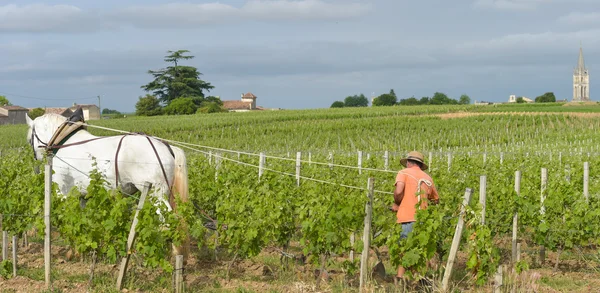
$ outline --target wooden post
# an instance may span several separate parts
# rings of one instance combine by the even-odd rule
[[[354,252],[355,236],[355,232],[352,232],[350,236],[351,249],[349,254],[349,258],[352,263],[354,260]]]
[[[358,170],[359,174],[362,174],[362,155],[363,155],[362,151],[358,151]]]
[[[374,191],[374,177],[369,177],[367,186],[368,190],[367,196],[368,200],[365,206],[365,213],[363,239],[363,249],[361,257],[360,276],[359,288],[360,292],[364,292],[364,287],[367,283],[368,271],[368,260],[370,248],[371,234],[372,207]]]
[[[500,154],[500,162],[501,166],[503,163],[503,159],[504,155],[502,151]]]
[[[485,166],[487,159],[487,153],[484,152],[483,157],[483,163]]]
[[[389,168],[389,151],[386,150],[384,154],[384,170],[388,170]]]
[[[138,221],[138,217],[139,211],[143,208],[146,197],[152,187],[152,184],[148,182],[145,182],[144,188],[141,194],[138,204],[130,230],[127,242],[127,255],[121,259],[120,269],[116,285],[117,290],[121,291],[125,277],[126,272],[128,263],[130,258],[131,252],[136,235],[136,228]]]
[[[583,187],[584,192],[584,196],[587,202],[589,199],[589,164],[588,162],[584,162],[584,175],[583,182],[584,186]]]
[[[178,255],[176,256],[175,277],[175,289],[176,293],[182,293],[183,291],[183,284],[184,286],[183,277],[183,255]]]
[[[329,165],[330,170],[333,166],[334,159],[333,154],[332,152],[329,152],[328,158],[329,164]]]
[[[479,201],[482,208],[481,215],[481,225],[485,225],[486,205],[486,177],[487,176],[484,175],[480,176],[480,188]]]
[[[51,226],[50,219],[51,205],[52,183],[52,163],[53,157],[51,154],[47,156],[47,163],[45,166],[45,189],[44,212],[45,234],[44,248],[45,278],[45,282],[47,289],[51,289],[51,243],[50,239],[51,235]]]
[[[209,165],[212,165],[212,160],[213,154],[212,156],[212,151],[209,151],[208,158],[209,156]]]
[[[308,152],[308,159],[309,165],[312,164],[312,156],[311,152]]]
[[[300,179],[301,161],[301,152],[297,152],[296,157],[296,176],[297,186],[300,186]]]
[[[516,263],[517,253],[517,242],[518,220],[518,213],[516,210],[513,217],[513,222],[512,243],[512,261]],[[518,198],[520,195],[520,190],[521,172],[516,170],[515,175],[515,193],[516,191]]]
[[[452,154],[450,153],[448,153],[448,171],[450,171],[452,159]]]
[[[7,260],[8,258],[8,232],[6,231],[2,231],[2,260]]]
[[[503,284],[503,270],[501,264],[498,268],[497,273],[495,274],[494,293],[500,293],[502,292],[501,288]]]
[[[432,152],[429,152],[429,158],[428,162],[429,170],[431,170],[432,166]]]
[[[542,167],[541,172],[541,195],[540,199],[541,205],[540,210],[540,214],[542,218],[541,220],[543,223],[544,219],[545,211],[544,202],[546,197],[547,179],[547,169]],[[545,263],[545,246],[541,245],[539,255],[540,259],[540,263],[543,264]]]
[[[259,162],[259,181],[264,171],[265,159],[265,153],[263,152],[260,153]]]
[[[13,277],[16,277],[17,275],[17,236],[15,235],[13,235],[12,240],[12,250],[13,268]]]
[[[453,238],[449,255],[442,282],[442,290],[445,291],[448,289],[448,285],[451,275],[456,255],[458,251],[464,224],[464,217],[466,206],[470,205],[469,204],[472,192],[471,188],[466,188],[466,189],[458,221]]]

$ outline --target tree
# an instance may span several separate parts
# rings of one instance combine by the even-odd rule
[[[538,103],[556,102],[556,98],[553,92],[546,92],[546,93],[540,96],[536,97],[535,102]]]
[[[390,89],[390,90],[389,94],[397,98],[397,97],[393,89]]]
[[[400,100],[399,104],[402,105],[417,105],[421,102],[418,100],[413,96],[413,97],[405,99]]]
[[[10,106],[12,105],[8,99],[4,96],[0,95],[0,106]]]
[[[202,107],[198,108],[197,112],[195,113],[211,113],[228,112],[228,110],[223,107],[221,102],[221,105],[217,102],[211,102],[205,101],[202,105]]]
[[[524,101],[523,97],[519,97],[516,99],[516,103],[525,103],[525,99]]]
[[[172,101],[169,105],[164,108],[164,113],[168,115],[187,115],[196,113],[198,108],[194,102],[193,98],[179,98]]]
[[[430,101],[430,104],[437,105],[453,104],[457,104],[459,102],[455,101],[457,100],[451,99],[445,94],[440,92],[436,92]]]
[[[160,101],[166,105],[170,104],[174,100],[181,97],[191,97],[199,100],[198,104],[204,100],[204,91],[209,91],[214,88],[211,84],[200,79],[199,76],[202,75],[195,67],[178,65],[180,60],[188,60],[194,58],[194,56],[183,55],[189,52],[188,50],[180,50],[176,51],[168,51],[169,55],[165,56],[164,62],[173,63],[175,66],[169,66],[165,69],[155,70],[157,71],[149,70],[148,73],[154,76],[154,80],[140,87],[146,91],[151,92],[160,99]]]
[[[39,108],[35,108],[29,111],[28,116],[32,119],[34,119],[41,116],[45,114],[45,110],[44,109],[37,107]]]
[[[367,107],[369,102],[367,98],[363,95],[365,94],[361,94],[359,95],[349,96],[345,98],[344,102],[344,106],[347,107]]]
[[[392,95],[391,93],[389,94],[383,94],[377,97],[373,100],[373,106],[392,106],[396,104],[397,103],[397,99],[395,95]]]
[[[138,102],[136,104],[136,115],[141,116],[153,116],[162,114],[162,108],[159,100],[157,97],[148,94],[144,97],[140,97]]]
[[[430,98],[428,97],[422,97],[419,101],[419,103],[417,104],[421,105],[425,105],[430,104]]]
[[[469,96],[465,94],[464,94],[460,96],[459,100],[459,104],[464,104],[462,105],[470,104],[471,102],[471,100]]]
[[[335,101],[335,103],[334,101],[330,107],[331,108],[343,108],[344,106],[344,102],[340,101]]]
[[[102,114],[122,114],[119,111],[106,108],[105,107],[102,111]]]

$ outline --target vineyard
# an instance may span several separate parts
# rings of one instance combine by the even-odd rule
[[[600,163],[597,133],[600,126],[600,106],[509,105],[496,107],[450,106],[391,107],[360,109],[339,109],[153,117],[136,117],[89,122],[88,130],[97,135],[118,135],[112,129],[144,133],[166,139],[186,150],[191,201],[178,203],[181,214],[155,213],[154,200],[150,199],[139,212],[136,241],[125,289],[138,292],[170,292],[175,271],[170,242],[180,243],[187,235],[192,239],[184,272],[186,292],[262,292],[359,291],[359,276],[368,194],[373,194],[368,291],[399,291],[391,278],[400,263],[414,282],[408,290],[440,292],[458,222],[464,223],[448,289],[452,291],[485,292],[587,292],[600,284],[598,244],[600,240]],[[73,191],[65,198],[53,193],[51,222],[52,227],[54,292],[114,292],[118,260],[127,255],[127,238],[140,193],[132,195],[104,190],[104,175],[92,171],[87,197]],[[0,127],[0,212],[6,239],[17,236],[15,243],[3,243],[2,248],[17,248],[16,278],[13,274],[12,258],[2,253],[0,288],[20,292],[45,290],[40,248],[43,243],[44,164],[33,159],[33,153],[26,139],[27,125]],[[391,210],[395,175],[402,168],[398,160],[411,150],[422,151],[440,196],[440,204],[418,211],[414,233],[400,243],[400,229]],[[56,154],[56,158],[70,159],[67,147]],[[468,206],[461,205],[468,190],[472,191]],[[417,281],[422,278],[430,280],[429,286]],[[375,182],[370,190],[369,177]]]

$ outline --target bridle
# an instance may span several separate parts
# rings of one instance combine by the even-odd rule
[[[37,147],[40,148],[46,148],[48,145],[40,139],[35,130],[35,125],[33,125],[32,128],[32,132],[30,140],[31,142],[31,146],[33,151],[34,159],[37,160],[36,152],[34,144],[34,137],[41,145]]]

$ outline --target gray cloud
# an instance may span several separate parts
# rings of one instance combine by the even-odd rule
[[[96,10],[85,10],[73,5],[59,5],[37,4],[20,5],[10,4],[0,7],[0,32],[27,33],[80,33],[93,31],[110,30],[125,26],[132,26],[140,28],[198,28],[194,25],[205,25],[239,23],[246,21],[290,21],[341,20],[359,17],[371,10],[370,4],[353,3],[335,4],[319,0],[304,0],[300,1],[280,0],[271,1],[263,0],[252,0],[239,7],[215,2],[202,4],[186,3],[172,3],[166,4],[133,6],[104,11]]]
[[[0,32],[31,32],[35,33],[46,32],[79,32],[90,31],[98,29],[102,26],[98,15],[71,5],[60,5],[32,4],[20,6],[13,4],[9,4],[4,6],[0,6]]]
[[[239,8],[218,2],[201,4],[185,3],[173,3],[156,5],[133,6],[110,13],[111,18],[138,27],[162,28],[185,27],[192,25],[225,24],[245,22],[254,20],[259,21],[288,21],[311,20],[340,20],[358,17],[368,12],[371,8],[369,4],[350,3],[342,4],[334,4],[325,2],[321,0],[304,0],[300,1],[278,0],[274,1],[258,0],[251,0]]]
[[[600,24],[600,12],[572,12],[568,14],[563,16],[558,19],[559,22],[571,25],[587,25]]]
[[[550,2],[550,0],[477,0],[473,3],[475,7],[485,8],[489,8],[503,10],[514,10],[518,11],[527,10],[534,10],[537,6],[546,2]]]

